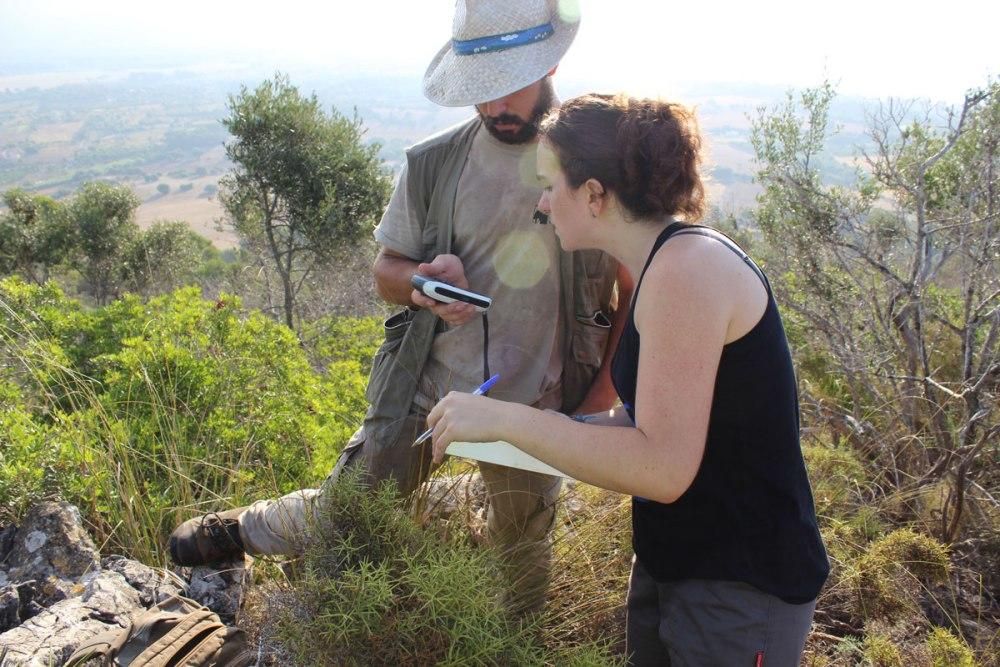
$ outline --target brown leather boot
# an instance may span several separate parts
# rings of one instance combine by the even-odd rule
[[[168,544],[171,558],[178,566],[194,566],[234,559],[244,554],[245,550],[239,531],[239,517],[248,507],[241,507],[216,513],[211,513],[185,521],[171,533]]]

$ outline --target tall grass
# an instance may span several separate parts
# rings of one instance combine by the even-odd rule
[[[314,481],[313,457],[330,460],[362,417],[343,406],[359,406],[364,382],[356,365],[331,378],[313,371],[293,334],[258,314],[243,312],[236,300],[205,301],[195,290],[183,290],[145,303],[129,298],[88,314],[50,285],[39,289],[11,280],[0,282],[0,382],[5,400],[0,409],[0,439],[8,440],[0,451],[0,504],[13,521],[33,499],[59,494],[80,506],[97,539],[109,549],[147,562],[165,564],[164,539],[179,521],[195,513],[271,496]],[[360,327],[366,337],[372,327]]]

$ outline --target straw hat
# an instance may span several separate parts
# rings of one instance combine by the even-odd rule
[[[444,106],[467,106],[499,99],[543,78],[560,61],[575,37],[579,24],[578,4],[573,0],[457,0],[453,26],[453,38],[435,55],[424,76],[424,93],[431,101]]]

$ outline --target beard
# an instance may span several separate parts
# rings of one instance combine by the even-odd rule
[[[487,130],[494,137],[502,143],[514,145],[524,144],[532,141],[537,137],[542,119],[552,107],[554,99],[554,92],[551,78],[547,76],[542,81],[537,102],[531,113],[530,117],[526,120],[514,114],[504,113],[494,116],[488,116],[479,111],[481,117]],[[496,125],[504,125],[517,126],[515,130],[498,130]]]

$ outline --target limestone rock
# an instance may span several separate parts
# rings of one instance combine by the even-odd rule
[[[186,595],[209,607],[228,622],[232,622],[241,606],[249,578],[248,558],[222,565],[223,569],[193,568],[190,587],[175,573],[150,567],[121,556],[110,556],[101,561],[96,547],[83,527],[79,510],[67,503],[44,502],[32,508],[19,528],[9,527],[0,531],[0,666],[9,667],[61,665],[80,644],[98,633],[123,627],[145,609],[174,595]]]
[[[430,479],[418,493],[416,501],[422,509],[421,514],[424,524],[436,519],[447,519],[462,510],[474,513],[486,505],[486,486],[479,473],[448,477],[438,477]]]
[[[252,559],[245,557],[225,563],[220,563],[213,567],[198,566],[191,569],[187,597],[199,602],[218,614],[223,622],[232,624],[241,607],[250,581]]]
[[[84,574],[98,571],[100,563],[98,551],[91,537],[83,527],[79,509],[65,502],[41,502],[30,509],[14,538],[12,548],[7,557],[7,580],[17,583],[33,581],[38,601],[45,606],[67,598],[74,594],[73,585]]]
[[[16,585],[8,585],[0,588],[0,634],[7,631],[41,612],[44,608],[34,600],[35,594],[32,581]]]
[[[131,586],[138,591],[142,606],[147,608],[164,600],[176,595],[185,595],[186,584],[180,577],[171,572],[152,568],[137,561],[131,560],[119,555],[103,558],[102,567],[105,571],[112,571],[121,574]]]
[[[8,651],[2,662],[5,667],[43,667],[62,664],[79,644],[97,634],[117,627],[122,628],[143,610],[138,591],[130,585],[122,575],[116,572],[100,572],[84,577],[82,595],[58,602],[20,625],[0,635],[0,651]]]

